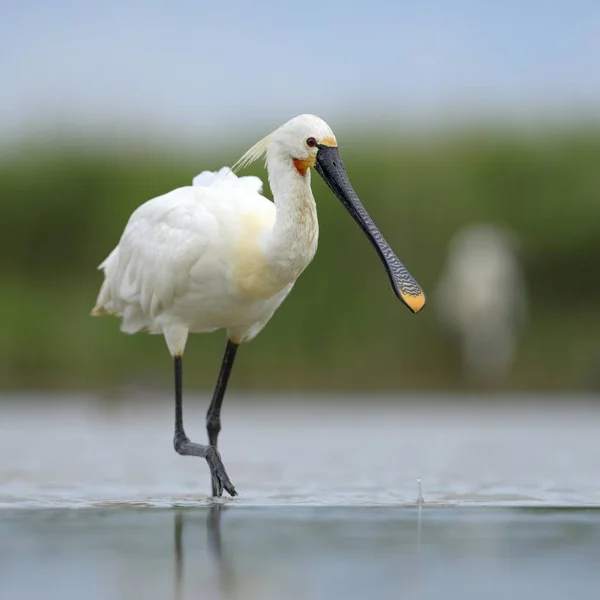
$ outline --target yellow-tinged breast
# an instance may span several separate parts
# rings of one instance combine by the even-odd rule
[[[291,282],[277,277],[261,243],[262,234],[268,229],[273,227],[275,219],[275,213],[271,213],[249,213],[242,218],[241,232],[238,238],[235,250],[234,271],[234,278],[240,292],[253,300],[262,300],[272,297]]]

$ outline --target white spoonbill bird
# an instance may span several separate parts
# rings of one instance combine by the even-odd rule
[[[419,285],[396,256],[369,216],[350,183],[340,156],[334,134],[324,121],[314,115],[300,115],[290,120],[248,150],[232,169],[225,167],[216,173],[204,171],[194,179],[192,186],[180,188],[145,202],[133,212],[117,246],[100,266],[105,275],[92,315],[114,314],[122,317],[121,330],[131,334],[145,329],[152,334],[163,334],[174,361],[175,381],[175,422],[174,447],[179,454],[203,457],[210,467],[213,496],[221,496],[224,488],[232,497],[237,493],[227,474],[217,448],[221,407],[238,346],[252,339],[260,332],[289,293],[297,279],[314,257],[317,248],[318,228],[316,205],[311,189],[310,167],[315,168],[373,244],[386,270],[394,292],[410,310],[416,313],[425,306],[425,297]],[[219,376],[206,417],[208,445],[191,442],[184,431],[182,409],[182,357],[189,332],[213,332],[221,327],[227,330],[227,343]],[[262,195],[262,181],[256,177],[237,177],[233,172],[265,156],[274,203]]]

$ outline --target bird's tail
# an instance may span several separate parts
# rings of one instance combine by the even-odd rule
[[[111,282],[113,271],[116,266],[118,249],[116,247],[107,258],[99,265],[98,269],[104,271],[104,280],[100,289],[95,305],[90,314],[95,317],[110,314],[119,314],[114,305],[111,288]]]

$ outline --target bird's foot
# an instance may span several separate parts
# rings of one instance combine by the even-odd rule
[[[232,497],[238,495],[232,483],[227,474],[218,450],[214,445],[211,445],[206,448],[205,457],[211,472],[213,496],[220,497],[222,496],[224,490],[226,490]]]

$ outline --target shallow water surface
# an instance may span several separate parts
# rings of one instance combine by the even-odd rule
[[[75,599],[187,598],[265,600],[285,598],[319,600],[377,598],[459,599],[464,600],[523,598],[592,600],[600,585],[600,511],[575,509],[322,507],[213,507],[184,509],[118,508],[71,510],[63,509],[6,511],[0,521],[0,597],[7,600],[26,598]]]
[[[503,402],[457,402],[456,398],[323,398],[312,396],[269,400],[231,396],[224,405],[220,449],[225,465],[240,495],[233,502],[237,505],[317,505],[321,506],[414,505],[417,498],[417,480],[421,479],[426,503],[439,505],[600,506],[600,401],[556,397],[552,403],[511,398]],[[151,506],[179,506],[207,504],[210,487],[208,468],[202,459],[178,456],[172,449],[173,405],[168,393],[162,398],[139,399],[108,406],[90,397],[0,398],[0,507],[77,507],[135,503]],[[204,442],[204,414],[209,398],[189,396],[186,400],[184,416],[189,437]]]
[[[553,404],[515,398],[495,403],[439,398],[294,398],[279,402],[251,397],[227,398],[219,448],[240,497],[210,501],[208,469],[202,460],[178,456],[172,449],[173,407],[168,397],[107,405],[91,397],[15,397],[0,399],[0,598],[5,599],[224,599],[422,599],[596,599],[600,588],[600,405],[593,399],[554,399]],[[185,418],[190,438],[203,441],[206,397],[186,398]],[[417,504],[417,479],[422,481],[424,503]]]

